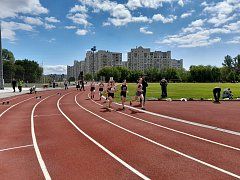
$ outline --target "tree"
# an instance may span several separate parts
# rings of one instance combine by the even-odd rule
[[[240,74],[240,55],[238,55],[233,59],[233,63],[235,71],[239,74]]]
[[[15,74],[15,70],[14,63],[10,61],[3,61],[3,74],[5,83],[10,83],[12,79],[13,77],[14,79]]]
[[[24,75],[25,69],[24,70],[23,66],[19,65],[15,65],[15,79],[18,80],[23,80],[24,79]]]
[[[24,73],[22,79],[25,81],[27,81],[31,83],[39,81],[41,78],[43,71],[42,66],[41,68],[37,62],[26,59],[23,60],[17,60],[15,61],[15,65],[21,66],[24,69]],[[16,69],[16,74],[18,73],[17,70],[19,69]]]
[[[104,67],[104,68],[100,70],[97,74],[98,78],[102,76],[103,77],[105,77],[105,80],[108,81],[109,81],[110,77],[114,77],[113,78],[116,82],[120,82],[119,81],[121,77],[121,74],[119,70],[115,67]]]
[[[149,82],[159,82],[159,72],[160,74],[159,69],[155,68],[149,68],[151,69],[147,69],[145,72],[145,73],[147,77]]]
[[[219,82],[221,78],[221,73],[220,68],[216,67],[213,67],[212,70],[212,78],[213,82]]]
[[[74,82],[75,81],[75,77],[69,77],[68,81],[70,82]]]
[[[144,75],[143,71],[137,70],[132,70],[129,76],[129,77],[128,81],[133,82],[137,82],[137,81],[140,77]]]
[[[128,68],[124,67],[116,67],[116,68],[120,73],[119,82],[123,82],[124,80],[128,80],[129,79],[130,71]]]
[[[225,55],[224,62],[221,64],[225,67],[229,67],[227,68],[231,69],[233,68],[233,60],[231,56],[227,55],[226,57]]]
[[[92,79],[92,74],[90,73],[86,74],[85,73],[84,79],[87,81],[91,81]],[[74,79],[75,79],[75,78],[74,77]]]
[[[13,64],[15,60],[15,58],[12,52],[7,50],[8,49],[3,49],[2,52],[2,56],[3,60],[12,62]]]

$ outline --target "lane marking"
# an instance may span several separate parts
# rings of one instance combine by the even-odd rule
[[[55,116],[60,116],[62,114],[52,114],[48,115],[35,115],[34,118],[40,117],[44,117]]]
[[[218,167],[203,161],[194,157],[183,153],[179,151],[164,145],[157,142],[144,136],[127,129],[112,122],[104,118],[89,110],[80,105],[77,101],[77,97],[78,95],[75,96],[75,101],[78,106],[91,114],[114,126],[127,132],[143,139],[151,143],[161,147],[177,154],[192,160],[199,163],[216,170],[226,174],[233,177],[240,179],[240,175],[235,174],[231,172]]]
[[[188,124],[195,126],[196,126],[209,129],[222,132],[234,135],[240,136],[240,132],[230,130],[217,127],[209,125],[199,123],[195,122],[188,121],[183,119],[171,117],[171,116],[164,115],[152,112],[145,110],[140,109],[130,106],[126,105],[124,105],[130,109],[136,110],[140,112],[144,112],[144,113],[159,117],[166,119],[168,119],[174,121],[183,123]],[[116,104],[120,106],[121,106],[121,104],[114,102]]]
[[[30,144],[28,145],[20,146],[8,148],[2,149],[0,149],[0,152],[8,151],[12,150],[25,148],[30,147],[34,146],[32,145],[34,144]]]
[[[82,134],[92,142],[113,158],[116,160],[128,169],[140,177],[145,180],[150,180],[150,178],[149,178],[131,166],[117,156],[102,145],[95,140],[90,136],[87,134],[74,123],[61,109],[59,103],[61,99],[65,96],[67,95],[64,95],[58,100],[57,105],[57,106],[62,115],[68,120],[70,124],[71,124]],[[76,96],[75,97],[76,99]]]
[[[31,99],[35,98],[36,97],[32,97],[25,100],[21,101],[20,102],[15,104],[11,106],[0,114],[0,118],[8,111],[14,107],[18,105]]]
[[[239,148],[232,146],[221,143],[207,139],[194,135],[187,133],[174,129],[164,126],[151,122],[148,121],[131,115],[127,114],[122,112],[116,111],[118,113],[135,119],[143,122],[155,126],[175,132],[181,134],[197,139],[208,142],[214,144],[228,148],[235,150],[240,151],[240,148]],[[100,106],[104,106],[103,105],[98,103],[95,101],[91,99],[91,101],[95,103]],[[89,94],[88,95],[89,97]]]
[[[31,132],[34,148],[39,164],[42,171],[46,180],[51,180],[51,178],[44,162],[38,146],[35,132],[34,125],[34,113],[36,108],[40,103],[44,101],[50,97],[54,96],[56,94],[52,95],[51,95],[43,99],[36,104],[35,105],[32,110],[31,115]]]

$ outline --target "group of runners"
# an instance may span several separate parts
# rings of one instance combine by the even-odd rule
[[[99,96],[99,100],[101,101],[103,97],[104,94],[106,94],[106,97],[104,98],[107,102],[107,104],[106,108],[112,108],[112,104],[114,100],[116,92],[119,90],[115,82],[111,77],[105,88],[105,86],[103,82],[101,82],[98,84],[99,90],[98,88]],[[131,107],[133,104],[133,102],[137,101],[138,99],[140,100],[141,108],[144,109],[145,109],[145,102],[146,90],[147,84],[145,80],[144,82],[144,78],[139,78],[137,83],[135,96],[131,98],[130,103]],[[122,108],[124,111],[125,107],[125,104],[127,96],[128,90],[128,88],[126,80],[124,80],[121,85],[120,88],[120,95],[122,104]],[[90,98],[93,99],[95,98],[96,86],[96,84],[94,80],[93,80],[90,85]]]

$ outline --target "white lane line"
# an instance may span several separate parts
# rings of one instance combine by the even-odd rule
[[[0,149],[0,152],[8,151],[12,150],[25,148],[30,147],[34,146],[32,145],[34,144],[30,144],[28,145],[20,146],[8,148],[2,149]]]
[[[194,157],[183,153],[174,149],[159,143],[153,140],[143,136],[139,134],[127,129],[112,122],[102,117],[87,109],[80,105],[77,101],[77,94],[75,97],[75,101],[78,106],[91,114],[114,126],[127,132],[143,139],[149,142],[161,147],[177,154],[192,160],[206,166],[221,172],[233,177],[240,179],[240,175],[235,174],[231,172],[218,167],[203,161]]]
[[[164,126],[148,121],[131,115],[127,114],[122,112],[116,111],[118,113],[135,119],[151,125],[155,126],[175,132],[181,134],[197,139],[208,142],[214,144],[228,148],[235,150],[240,151],[240,148],[235,147],[221,143],[207,139],[197,136],[187,133],[174,129]],[[95,103],[100,106],[104,106],[103,105],[98,103],[91,99],[91,101]]]
[[[42,102],[52,96],[53,96],[55,95],[51,95],[43,99],[36,104],[35,105],[32,110],[31,117],[31,132],[34,148],[36,155],[42,171],[46,180],[51,180],[51,178],[44,162],[39,149],[37,142],[34,126],[34,113],[37,106]]]
[[[57,106],[59,110],[62,114],[69,122],[70,123],[82,134],[92,142],[113,158],[116,160],[128,169],[140,177],[145,180],[150,180],[150,178],[149,178],[131,166],[117,156],[106,148],[91,137],[82,130],[61,110],[59,103],[60,101],[65,95],[63,96],[58,100],[57,105]],[[75,95],[75,99],[76,101],[76,97]]]
[[[20,102],[15,104],[11,106],[0,114],[0,118],[8,111],[14,107],[22,103],[34,98],[35,97],[32,97],[25,100],[21,101]]]
[[[136,108],[131,106],[126,105],[124,105],[130,109],[136,110],[140,112],[144,112],[144,113],[159,117],[166,119],[183,123],[188,124],[195,126],[196,126],[209,129],[218,131],[234,135],[240,136],[240,132],[230,130],[217,127],[208,125],[195,122],[188,121],[183,119],[171,117],[172,116],[168,116],[156,113],[144,110]],[[114,103],[116,104],[120,106],[122,105],[118,103]]]

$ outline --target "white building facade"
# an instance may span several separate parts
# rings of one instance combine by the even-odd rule
[[[141,47],[136,47],[135,49],[131,49],[131,52],[128,52],[128,60],[127,67],[132,70],[141,70],[143,71],[150,68],[157,68],[163,70],[161,69],[170,68],[183,68],[183,62],[182,58],[181,60],[172,59],[171,56],[171,51],[164,52],[160,51],[157,51],[151,52],[150,48],[144,48],[140,46]]]

